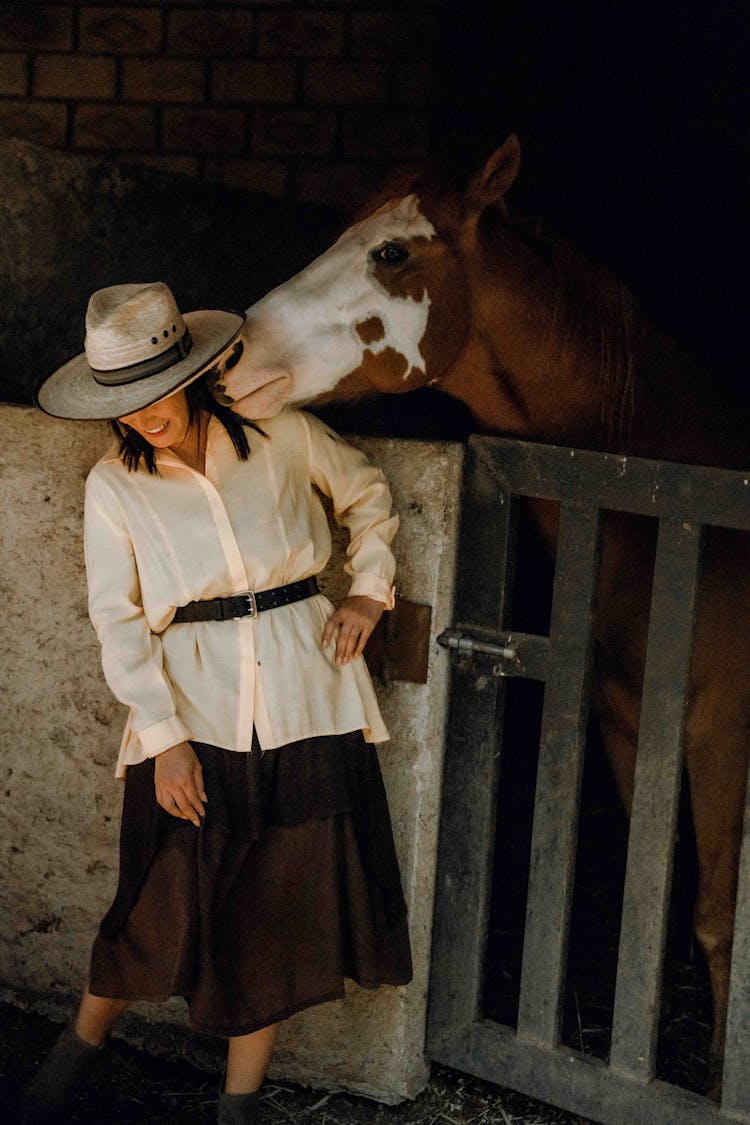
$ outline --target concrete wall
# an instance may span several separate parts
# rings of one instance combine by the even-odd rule
[[[111,697],[100,672],[98,646],[87,616],[81,542],[82,493],[86,473],[110,441],[104,424],[57,422],[27,407],[0,406],[0,501],[3,513],[0,583],[3,611],[2,635],[0,745],[2,847],[0,865],[0,993],[12,1001],[62,1017],[72,1011],[85,978],[90,942],[115,888],[121,788],[112,773],[125,711]],[[397,683],[377,691],[393,739],[380,752],[410,915],[416,978],[408,987],[367,992],[352,985],[346,998],[296,1015],[284,1026],[272,1074],[309,1085],[349,1090],[392,1103],[416,1095],[426,1082],[427,1068],[423,1053],[448,658],[433,638],[450,623],[462,448],[455,444],[371,438],[354,440],[386,471],[403,524],[396,541],[399,594],[434,607],[428,684]],[[126,1038],[157,1053],[180,1054],[208,1066],[218,1066],[220,1043],[185,1034],[184,1004],[175,1000],[166,1005],[137,1005],[119,1027]],[[327,591],[336,595],[338,579],[332,577]]]

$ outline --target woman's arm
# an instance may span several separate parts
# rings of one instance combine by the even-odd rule
[[[104,482],[91,474],[87,482],[84,518],[84,543],[89,594],[89,613],[101,645],[103,671],[109,687],[117,698],[131,709],[131,726],[139,738],[143,760],[190,739],[190,733],[177,715],[173,691],[164,669],[160,637],[151,633],[143,611],[138,573],[131,539],[117,499]]]
[[[385,477],[380,469],[371,464],[361,452],[355,449],[312,415],[300,414],[307,436],[311,480],[321,491],[333,500],[335,520],[349,531],[348,559],[344,569],[352,576],[349,594],[327,622],[322,639],[324,647],[336,636],[336,663],[345,663],[361,654],[384,609],[393,609],[395,561],[389,546],[398,528],[398,517],[392,513],[392,497]]]
[[[191,821],[197,828],[204,814],[206,797],[200,762],[188,741],[189,734],[176,713],[172,689],[163,667],[160,639],[151,633],[142,608],[139,578],[131,540],[116,499],[103,483],[90,476],[87,482],[84,521],[84,542],[89,593],[89,612],[101,644],[103,670],[108,684],[117,698],[132,709],[132,728],[139,736],[143,759],[155,756],[155,791],[158,804],[174,817]]]

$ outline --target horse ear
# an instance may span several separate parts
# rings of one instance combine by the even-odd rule
[[[511,134],[500,148],[495,151],[479,174],[474,178],[469,187],[468,197],[476,206],[481,207],[502,202],[506,194],[515,181],[520,167],[521,151],[520,143],[516,134]]]

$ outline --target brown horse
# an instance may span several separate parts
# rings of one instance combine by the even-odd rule
[[[750,431],[736,410],[720,408],[715,389],[676,346],[642,321],[624,285],[537,226],[511,223],[504,199],[521,162],[518,140],[511,136],[465,191],[418,177],[383,194],[325,254],[248,310],[246,357],[215,390],[242,415],[261,419],[289,403],[343,401],[374,393],[404,393],[429,383],[467,404],[481,431],[588,448],[732,468],[750,466]],[[748,668],[750,664],[750,557],[745,537],[724,532],[708,536],[696,633],[686,747],[699,865],[695,927],[708,961],[714,1000],[714,1054],[720,1055],[725,1025],[736,885],[748,760]],[[632,798],[653,547],[649,534],[628,518],[609,518],[603,527],[594,702],[625,804]],[[554,540],[555,522],[541,506],[536,513],[544,535]]]

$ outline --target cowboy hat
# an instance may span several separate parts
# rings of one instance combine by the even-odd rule
[[[240,335],[245,319],[244,314],[225,310],[200,310],[181,315],[171,290],[164,282],[117,285],[97,290],[89,300],[86,318],[85,351],[64,364],[40,384],[33,399],[44,412],[59,418],[89,420],[115,419],[138,411],[171,394],[201,374]]]

